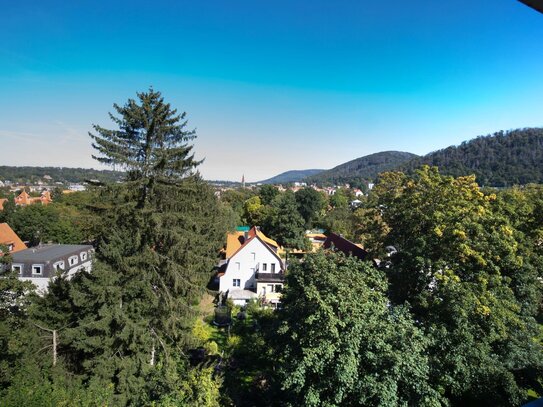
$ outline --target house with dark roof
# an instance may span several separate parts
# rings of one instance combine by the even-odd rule
[[[274,307],[279,303],[284,280],[284,264],[278,253],[279,246],[274,240],[267,238],[257,227],[253,227],[249,230],[236,232],[227,238],[226,254],[227,258],[218,275],[219,279],[219,290],[224,293],[238,305],[245,305],[249,300],[260,298]]]
[[[19,279],[26,281],[31,281],[37,288],[38,293],[42,293],[46,292],[50,280],[56,277],[57,272],[64,271],[69,278],[73,277],[76,273],[84,269],[90,272],[92,264],[91,259],[94,251],[92,245],[80,245],[54,244],[52,245],[44,245],[19,251],[12,254],[12,270],[17,272]]]
[[[369,260],[369,256],[367,251],[362,247],[346,239],[340,235],[333,233],[329,233],[323,245],[323,248],[341,252],[348,256],[352,256],[356,257],[361,260]]]

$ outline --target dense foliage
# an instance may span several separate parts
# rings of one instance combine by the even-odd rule
[[[283,309],[278,315],[281,324],[276,338],[275,351],[279,356],[280,378],[288,405],[321,406],[404,405],[426,406],[438,404],[441,398],[438,392],[429,385],[430,368],[427,353],[428,341],[406,308],[390,307],[386,296],[387,286],[385,275],[370,264],[340,254],[320,252],[306,257],[305,261],[292,267],[287,278],[287,286],[283,298]]]
[[[454,405],[516,405],[524,399],[527,389],[540,386],[533,378],[543,365],[543,349],[535,340],[540,333],[536,319],[541,298],[541,261],[534,253],[534,241],[529,240],[517,229],[521,227],[504,214],[504,209],[494,194],[481,192],[473,176],[456,178],[440,175],[436,168],[424,167],[411,177],[401,173],[384,173],[376,187],[367,215],[375,220],[366,223],[366,233],[376,235],[373,240],[381,242],[374,252],[386,257],[387,250],[391,256],[384,262],[390,283],[389,298],[393,304],[410,304],[414,316],[422,325],[432,344],[429,349],[435,385]],[[374,227],[376,216],[385,227]]]
[[[543,128],[528,128],[508,131],[502,131],[486,136],[481,136],[457,146],[452,146],[413,160],[401,167],[405,169],[415,169],[424,164],[439,167],[442,173],[455,176],[461,176],[475,174],[479,185],[488,186],[502,187],[532,183],[543,183],[543,168],[541,164],[543,160]]]
[[[263,405],[390,405],[519,406],[531,396],[543,393],[543,347],[541,331],[542,292],[543,188],[536,186],[499,190],[480,189],[473,176],[455,177],[441,175],[436,168],[424,167],[411,175],[398,172],[382,174],[375,188],[357,209],[346,206],[343,190],[335,199],[330,197],[321,222],[357,241],[364,241],[373,258],[381,259],[378,267],[328,252],[307,255],[299,264],[291,262],[282,299],[282,309],[274,315],[274,324],[262,319],[263,330],[240,339],[242,346],[255,345],[250,355],[261,367],[246,381],[255,383],[244,390],[247,398],[261,394]],[[264,354],[269,363],[261,362]],[[257,382],[268,384],[262,389]]]

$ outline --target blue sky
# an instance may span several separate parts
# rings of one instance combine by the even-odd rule
[[[92,159],[89,132],[93,123],[111,127],[107,114],[115,101],[120,104],[152,85],[175,107],[187,112],[190,126],[197,128],[196,155],[206,160],[199,169],[206,179],[259,180],[290,169],[329,168],[354,158],[384,150],[399,150],[422,154],[498,130],[543,125],[543,15],[513,0],[396,1],[242,1],[44,1],[4,2],[0,16],[0,164],[99,167]]]

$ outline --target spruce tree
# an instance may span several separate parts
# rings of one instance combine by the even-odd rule
[[[81,373],[92,382],[114,385],[118,404],[146,404],[174,390],[186,367],[185,350],[192,344],[190,331],[195,315],[194,304],[198,301],[211,275],[217,253],[226,231],[220,206],[211,189],[195,171],[199,161],[195,160],[189,142],[195,138],[195,131],[186,129],[185,113],[179,114],[164,101],[160,93],[151,89],[138,95],[138,100],[130,100],[123,106],[113,105],[119,116],[109,115],[119,128],[111,130],[95,125],[96,134],[92,134],[98,161],[126,170],[126,182],[102,188],[96,208],[103,220],[104,228],[100,235],[92,273],[82,273],[72,281],[71,300],[78,311],[79,323],[67,328],[64,337],[68,342],[75,372]]]

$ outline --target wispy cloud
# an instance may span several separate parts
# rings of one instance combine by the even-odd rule
[[[69,141],[75,141],[80,142],[87,138],[87,134],[84,132],[75,128],[72,126],[60,120],[57,120],[53,123],[64,131],[61,134],[61,140],[58,140],[62,143]]]
[[[30,139],[33,141],[43,141],[43,138],[39,135],[29,133],[12,131],[8,130],[0,130],[0,138],[8,138],[20,140],[24,140],[28,141]]]

